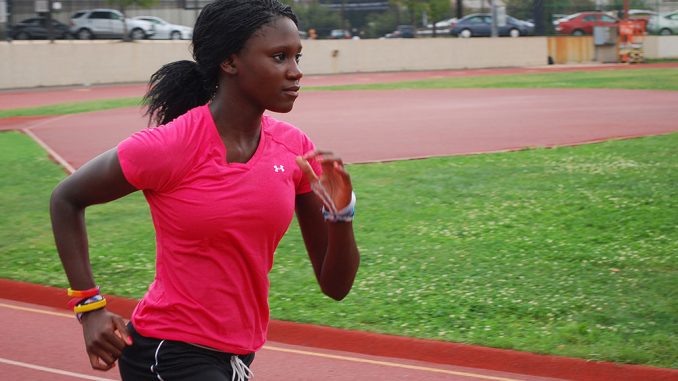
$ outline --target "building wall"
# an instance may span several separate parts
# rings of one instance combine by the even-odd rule
[[[595,58],[592,37],[531,37],[526,38],[426,39],[358,40],[305,40],[301,67],[305,74],[329,74],[363,72],[433,70],[499,67],[521,67],[546,65],[549,55],[558,63],[580,63],[593,62]],[[152,73],[165,64],[176,60],[191,59],[190,41],[140,41],[125,43],[113,40],[80,41],[66,40],[51,44],[47,41],[28,41],[0,42],[0,89],[49,86],[139,82],[146,82]],[[644,49],[646,58],[678,58],[678,36],[646,36]]]
[[[361,72],[456,69],[471,68],[528,66],[543,65],[547,63],[547,38],[534,37],[517,39],[503,38],[463,39],[324,40],[305,40],[302,68],[305,74],[327,74]],[[28,41],[0,42],[0,89],[29,87],[134,82],[144,82],[162,65],[173,61],[191,58],[189,41],[140,41],[125,43],[110,40],[88,41],[66,40],[51,44],[47,41]]]
[[[647,58],[678,58],[678,36],[674,35],[672,36],[649,36],[645,37],[643,45],[644,51],[644,56]]]

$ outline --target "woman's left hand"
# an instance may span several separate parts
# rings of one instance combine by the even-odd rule
[[[352,195],[352,185],[350,176],[345,170],[342,160],[329,151],[320,151],[316,150],[297,157],[296,162],[310,183],[313,191],[320,199],[328,210],[337,211],[342,209],[349,205]],[[321,165],[323,172],[319,178],[308,161],[315,160]]]

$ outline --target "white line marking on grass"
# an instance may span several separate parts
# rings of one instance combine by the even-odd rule
[[[85,374],[78,373],[47,367],[11,360],[0,357],[0,363],[4,363],[7,364],[41,371],[51,373],[83,379],[89,380],[102,381],[118,381],[118,380],[87,375]]]
[[[21,129],[22,132],[30,137],[44,149],[48,152],[48,154],[70,174],[72,174],[75,172],[75,168],[69,163],[65,159],[39,138],[29,129]]]

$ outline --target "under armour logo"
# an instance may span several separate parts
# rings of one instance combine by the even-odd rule
[[[284,166],[282,165],[275,165],[273,166],[276,173],[279,172],[284,172],[285,170]]]

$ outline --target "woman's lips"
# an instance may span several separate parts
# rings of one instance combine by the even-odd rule
[[[293,86],[283,89],[283,92],[288,95],[290,96],[297,97],[299,92],[300,88],[299,86]]]

